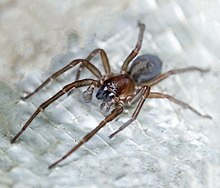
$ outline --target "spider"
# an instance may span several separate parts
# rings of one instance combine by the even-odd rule
[[[167,94],[151,91],[151,87],[172,75],[192,71],[206,72],[207,70],[192,66],[178,69],[174,69],[164,73],[161,73],[162,63],[158,57],[154,55],[148,54],[137,57],[133,62],[133,60],[138,54],[141,48],[145,28],[145,24],[138,22],[139,32],[135,48],[131,52],[124,61],[120,71],[121,72],[116,74],[112,73],[108,58],[106,52],[102,49],[99,48],[94,50],[84,59],[76,59],[72,61],[67,65],[53,74],[31,93],[21,98],[24,100],[36,93],[49,83],[52,80],[56,78],[68,70],[78,65],[79,65],[77,72],[75,81],[65,86],[53,96],[41,104],[10,142],[14,143],[21,135],[36,117],[41,112],[56,100],[65,94],[71,92],[76,88],[87,86],[87,88],[83,93],[83,98],[88,104],[92,99],[94,89],[98,88],[96,95],[97,99],[102,101],[100,108],[102,112],[106,115],[103,121],[100,122],[98,126],[86,135],[68,152],[48,167],[50,169],[54,167],[69,156],[95,135],[103,127],[122,113],[125,105],[132,105],[137,102],[137,105],[130,119],[108,137],[111,138],[121,131],[134,121],[137,117],[146,99],[159,98],[166,99],[192,111],[198,115],[207,118],[212,118],[208,115],[204,115],[188,104],[177,99]],[[96,55],[100,55],[105,74],[102,74],[97,67],[89,61]],[[84,68],[88,69],[97,79],[85,78],[87,79],[79,79],[81,72]],[[115,107],[109,113],[111,106]]]

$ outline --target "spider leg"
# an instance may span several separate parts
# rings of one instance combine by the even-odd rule
[[[28,98],[39,91],[41,89],[47,85],[51,80],[53,80],[68,70],[72,68],[79,63],[81,63],[91,72],[99,79],[103,78],[102,77],[102,75],[98,69],[87,60],[85,59],[78,59],[74,60],[64,67],[53,74],[48,78],[38,87],[32,92],[27,95],[24,97],[22,97],[22,100],[24,100]]]
[[[183,73],[192,71],[207,72],[208,70],[209,69],[204,69],[197,67],[196,67],[192,66],[194,67],[189,67],[177,69],[174,69],[161,74],[155,78],[147,82],[140,84],[141,86],[146,85],[151,86],[155,85],[165,79],[172,75],[179,74],[179,73]]]
[[[53,96],[39,106],[35,112],[32,115],[22,128],[14,137],[11,141],[11,143],[14,143],[26,129],[39,113],[41,112],[52,103],[60,97],[69,91],[76,88],[93,84],[98,87],[100,85],[99,81],[91,79],[84,79],[82,80],[76,81],[69,84],[63,87],[63,89],[58,92]]]
[[[69,156],[74,152],[86,142],[90,139],[102,128],[109,122],[116,118],[117,116],[123,112],[123,107],[119,105],[117,106],[116,107],[112,112],[111,110],[111,112],[98,126],[85,136],[84,136],[80,142],[76,145],[68,152],[62,157],[58,160],[52,164],[48,167],[50,169],[54,167],[59,163],[65,159]]]
[[[141,99],[140,99],[138,104],[134,112],[133,113],[131,118],[125,123],[120,127],[119,128],[119,129],[112,133],[109,137],[110,138],[114,137],[116,134],[120,132],[136,119],[146,99],[146,97],[147,99],[150,93],[150,87],[146,86],[145,86],[141,89],[140,93],[141,91],[142,95]],[[139,93],[138,93],[132,98],[136,100],[135,97],[137,95],[139,95]],[[131,98],[131,102],[132,104],[132,100]]]
[[[144,24],[139,22],[138,24],[139,28],[139,33],[137,42],[135,47],[125,60],[121,68],[121,74],[127,73],[128,66],[131,61],[136,57],[140,50],[142,45],[142,42],[144,34],[145,26]]]
[[[98,54],[100,54],[102,63],[106,74],[108,77],[111,73],[111,69],[110,67],[108,58],[106,52],[102,49],[99,48],[94,50],[87,56],[86,60],[90,61],[93,58]],[[78,68],[76,76],[76,80],[79,80],[80,75],[82,71],[84,68],[84,64],[80,64],[79,68]]]
[[[181,106],[182,107],[190,110],[196,114],[202,117],[212,119],[212,117],[211,116],[206,114],[207,115],[202,114],[197,110],[188,104],[177,99],[172,96],[170,96],[170,95],[157,92],[151,92],[148,98],[160,98],[164,99],[163,98],[167,99],[172,102],[176,104]]]

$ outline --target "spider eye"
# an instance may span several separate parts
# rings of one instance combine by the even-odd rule
[[[107,102],[114,98],[115,96],[115,94],[108,90],[107,86],[104,85],[100,87],[96,94],[96,98],[100,100],[102,100],[106,102]]]

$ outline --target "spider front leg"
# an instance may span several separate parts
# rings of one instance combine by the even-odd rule
[[[99,79],[103,78],[102,77],[102,75],[98,69],[87,60],[85,59],[77,59],[70,62],[70,63],[53,74],[49,77],[39,86],[32,92],[25,96],[26,97],[21,97],[22,100],[25,100],[30,97],[34,94],[36,93],[44,87],[50,82],[68,70],[74,67],[78,64],[81,63],[85,67]]]
[[[11,143],[14,143],[26,129],[39,113],[41,112],[52,103],[66,93],[73,89],[78,88],[84,86],[92,85],[92,84],[98,87],[100,86],[100,82],[96,80],[90,79],[85,79],[77,81],[76,81],[67,85],[61,90],[58,92],[53,96],[49,99],[40,105],[38,108],[29,119],[22,128],[15,136],[11,141]]]
[[[112,74],[111,72],[111,68],[110,67],[108,58],[106,52],[102,49],[99,48],[94,50],[87,56],[86,60],[90,61],[93,58],[98,54],[100,54],[101,59],[103,67],[104,67],[105,72],[106,76],[108,76]],[[80,75],[85,66],[82,64],[81,63],[77,71],[76,78],[75,80],[78,80],[80,77]]]
[[[116,118],[117,116],[123,112],[123,108],[119,103],[113,111],[111,111],[111,112],[98,126],[85,136],[84,136],[82,140],[68,152],[65,155],[55,162],[48,167],[50,169],[54,167],[59,163],[65,159],[69,156],[74,152],[86,142],[90,139],[102,128],[109,122]]]
[[[202,117],[211,119],[213,118],[209,115],[205,114],[205,115],[200,113],[200,112],[188,104],[182,101],[175,98],[170,95],[157,92],[151,92],[149,96],[148,95],[149,100],[151,97],[152,99],[156,98],[167,99],[172,102],[176,104],[181,106],[182,107],[190,110],[196,114]]]
[[[135,110],[132,115],[132,117],[117,130],[110,135],[109,138],[111,138],[116,135],[116,134],[120,132],[130,124],[136,119],[145,101],[148,97],[150,93],[150,88],[149,86],[145,86],[131,99],[130,100],[130,104],[132,104],[134,99],[134,103],[136,100],[136,96],[140,97],[139,96],[141,93],[141,97],[137,106]]]

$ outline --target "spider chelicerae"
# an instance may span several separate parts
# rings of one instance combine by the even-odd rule
[[[76,88],[87,86],[87,90],[83,92],[83,98],[88,104],[92,99],[94,88],[98,88],[96,95],[97,99],[102,101],[100,108],[103,113],[107,114],[103,121],[100,122],[98,126],[82,138],[73,148],[57,161],[51,164],[48,168],[52,168],[65,159],[74,152],[86,142],[92,138],[99,130],[122,113],[125,105],[131,105],[137,102],[137,105],[130,119],[108,137],[111,138],[121,131],[136,119],[146,99],[159,98],[163,98],[189,109],[198,115],[207,118],[212,118],[208,115],[204,115],[188,104],[177,99],[167,94],[151,91],[151,87],[172,75],[192,71],[206,72],[208,70],[193,66],[179,69],[174,69],[164,73],[161,73],[162,66],[162,62],[157,56],[149,54],[143,55],[138,57],[133,61],[139,52],[141,48],[145,27],[144,23],[138,23],[139,31],[138,39],[135,47],[124,61],[119,73],[112,73],[108,58],[106,52],[102,49],[99,48],[94,50],[84,59],[76,59],[72,61],[67,65],[53,74],[47,79],[37,88],[33,92],[22,98],[24,100],[36,93],[40,90],[52,80],[56,78],[68,70],[78,65],[79,65],[76,76],[76,81],[73,82],[65,86],[53,96],[39,106],[22,128],[10,142],[14,143],[26,129],[40,112],[41,112],[56,100],[65,94],[71,92]],[[105,74],[102,74],[98,68],[90,62],[92,58],[99,54],[104,68]],[[96,78],[95,79],[89,78],[79,80],[81,72],[84,68],[88,69]],[[114,106],[113,110],[109,113],[110,108]]]

